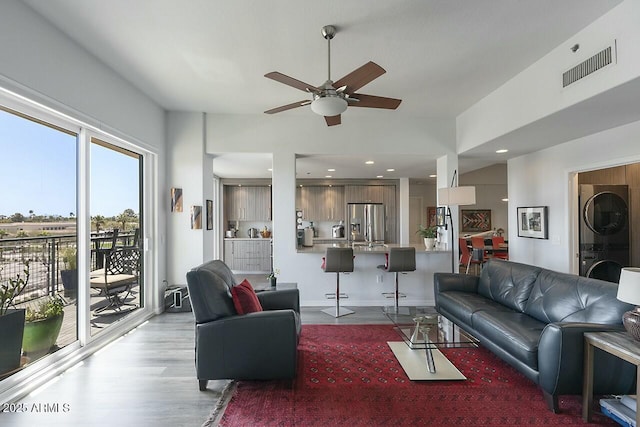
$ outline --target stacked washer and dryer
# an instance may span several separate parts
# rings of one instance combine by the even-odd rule
[[[579,238],[580,256],[580,275],[618,283],[622,268],[628,266],[630,261],[630,241],[628,198],[628,185],[601,185],[581,184],[579,190],[580,218],[580,233]]]

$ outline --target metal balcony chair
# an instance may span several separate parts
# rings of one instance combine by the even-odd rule
[[[138,308],[136,304],[128,303],[127,299],[131,293],[133,287],[138,284],[140,267],[140,251],[136,248],[122,248],[118,247],[113,249],[106,254],[105,259],[105,265],[104,269],[97,270],[90,273],[90,287],[99,291],[99,295],[103,296],[107,300],[107,304],[93,311],[97,314],[109,309],[120,313],[125,305],[133,308],[132,309]]]

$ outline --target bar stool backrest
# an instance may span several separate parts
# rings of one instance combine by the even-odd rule
[[[324,272],[354,272],[353,248],[335,248],[331,247],[326,249],[324,268]]]
[[[387,270],[389,272],[397,272],[416,271],[416,252],[414,247],[402,247],[398,248],[389,248]]]

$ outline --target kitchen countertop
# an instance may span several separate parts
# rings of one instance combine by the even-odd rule
[[[439,248],[437,247],[431,250],[426,250],[423,244],[377,244],[370,247],[366,244],[356,244],[353,248],[355,254],[382,254],[387,252],[390,247],[416,247],[416,254],[421,253],[433,254],[434,253],[449,253],[450,251],[443,248]],[[350,247],[351,245],[345,242],[346,243],[341,243],[315,244],[310,247],[301,247],[297,248],[297,253],[324,253],[328,247]]]
[[[272,237],[266,238],[259,237],[255,238],[244,237],[228,238],[225,237],[224,240],[233,240],[260,241],[268,241],[272,240]]]

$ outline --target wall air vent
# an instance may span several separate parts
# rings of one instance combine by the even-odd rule
[[[610,46],[563,73],[563,88],[568,86],[602,68],[614,62],[614,58],[615,50],[613,46]]]

